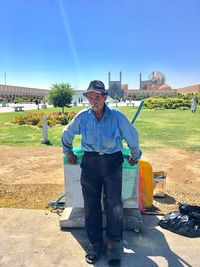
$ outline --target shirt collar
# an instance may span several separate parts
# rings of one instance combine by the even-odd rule
[[[110,112],[110,108],[107,106],[108,105],[104,103],[104,114],[103,118],[106,118],[107,117],[109,112]],[[91,108],[90,106],[89,111],[89,112],[92,116],[96,117],[94,115],[94,113]]]

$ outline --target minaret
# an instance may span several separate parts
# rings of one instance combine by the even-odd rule
[[[155,76],[154,78],[155,72],[153,70],[152,75],[152,80],[155,81]]]
[[[5,86],[7,84],[6,71],[4,72],[4,76]]]
[[[120,76],[120,87],[122,84],[122,74],[121,70],[119,74]]]
[[[110,76],[111,78],[110,74],[110,70],[108,73],[108,89],[110,86]]]
[[[139,74],[140,79],[139,84],[139,89],[141,89],[141,85],[142,77],[142,73]]]

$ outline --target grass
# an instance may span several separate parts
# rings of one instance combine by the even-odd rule
[[[200,151],[200,113],[192,114],[190,110],[180,111],[182,110],[152,110],[142,109],[141,113],[136,121],[135,126],[139,133],[140,143],[142,150],[152,150],[158,148],[173,147],[182,148],[189,151]],[[0,113],[0,144],[4,145],[23,146],[33,146],[44,147],[45,145],[41,143],[42,135],[42,129],[33,126],[12,124],[11,121],[15,116],[20,116],[27,112],[51,112],[60,111],[60,109],[51,108],[53,109],[28,111],[16,114],[15,112],[5,113]],[[49,140],[53,146],[61,146],[61,141],[60,141],[62,130],[65,127],[61,125],[57,125],[57,126],[49,128]],[[119,107],[127,116],[131,120],[136,111],[136,108],[130,107]],[[73,111],[77,112],[83,108],[80,107],[67,108],[66,111]],[[80,136],[77,136],[74,141],[74,146],[80,146]]]
[[[173,147],[182,148],[189,151],[200,151],[200,125],[199,121],[200,117],[200,114],[192,114],[189,110],[185,111],[175,110],[169,110],[155,111],[143,110],[141,116],[136,123],[136,127],[137,127],[140,134],[140,140],[142,145],[146,149],[150,149],[158,147]]]

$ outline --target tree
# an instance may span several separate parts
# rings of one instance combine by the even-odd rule
[[[116,96],[115,94],[114,99],[117,107],[117,103],[120,102],[120,98],[117,94]]]
[[[71,87],[72,86],[68,83],[54,83],[56,84],[52,84],[51,90],[49,94],[48,100],[50,104],[52,104],[56,107],[62,107],[62,113],[64,113],[64,107],[70,105],[72,101],[72,97],[75,93],[75,89]]]

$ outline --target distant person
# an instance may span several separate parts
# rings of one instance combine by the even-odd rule
[[[192,113],[195,113],[197,109],[198,104],[198,100],[197,96],[194,96],[191,101],[191,109]]]
[[[37,107],[39,111],[39,105],[40,101],[37,99],[36,98],[35,103],[37,106]]]
[[[109,264],[120,264],[122,248],[123,220],[122,185],[122,171],[123,155],[121,151],[123,147],[122,142],[123,138],[127,142],[131,154],[129,160],[129,165],[135,165],[141,157],[141,153],[138,141],[138,135],[136,130],[123,113],[118,110],[109,108],[105,103],[108,94],[102,81],[95,80],[90,83],[86,93],[84,93],[90,104],[90,108],[80,111],[68,125],[63,130],[62,138],[63,150],[68,160],[69,164],[76,164],[77,158],[72,149],[72,143],[75,135],[82,134],[81,146],[84,153],[81,165],[81,182],[84,201],[85,219],[85,227],[90,243],[85,256],[86,263],[93,264],[96,262],[103,247],[102,209],[101,202],[102,190],[104,187],[105,201],[105,210],[107,226],[106,225],[107,245],[107,255]]]

